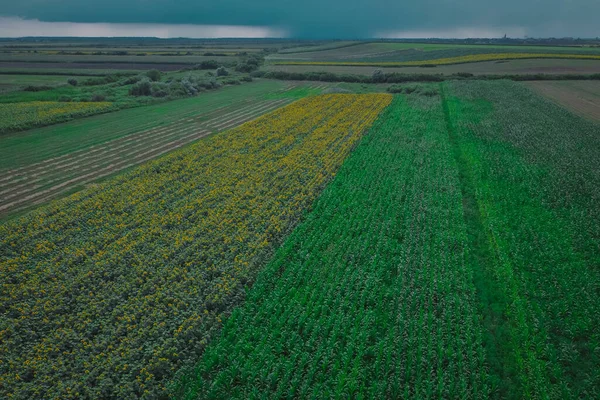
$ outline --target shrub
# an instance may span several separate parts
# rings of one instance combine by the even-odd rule
[[[470,78],[474,76],[472,73],[462,72],[457,72],[459,73],[455,73],[454,75],[461,78]]]
[[[201,67],[198,69],[205,69],[203,70],[210,69],[216,69],[220,67],[221,65],[215,60],[205,60],[207,61],[203,61],[197,66]]]
[[[36,85],[29,85],[31,86],[27,86],[22,90],[29,92],[36,92],[49,90],[54,89],[50,86],[44,85],[34,86]]]
[[[93,102],[102,102],[106,100],[106,97],[102,94],[96,93],[92,95],[91,100]]]
[[[222,81],[223,84],[230,85],[239,85],[242,83],[237,79],[233,78],[229,78]]]
[[[150,96],[151,94],[152,87],[151,82],[147,79],[143,79],[132,86],[129,91],[129,94],[135,96]]]
[[[154,69],[146,72],[145,74],[151,81],[155,82],[160,81],[162,73],[159,71],[155,69]]]
[[[376,69],[372,74],[372,81],[376,83],[384,82],[386,81],[386,77],[382,70],[378,69]]]
[[[227,76],[229,75],[229,71],[225,68],[222,66],[218,68],[217,68],[216,72],[216,76]]]
[[[160,82],[156,82],[151,85],[151,96],[160,98],[169,96],[170,93],[169,86],[167,83]]]

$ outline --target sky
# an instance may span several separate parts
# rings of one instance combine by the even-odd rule
[[[600,0],[506,0],[502,1],[474,0],[201,0],[0,0],[0,37],[39,36],[144,36],[167,37],[284,37],[324,39],[443,37],[498,37],[506,34],[511,37],[600,37]]]

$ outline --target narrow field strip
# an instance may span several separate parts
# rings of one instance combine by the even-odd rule
[[[306,98],[232,130],[209,137],[197,143],[0,225],[0,313],[2,320],[0,340],[0,397],[18,399],[43,398],[158,398],[167,396],[166,385],[181,366],[193,363],[234,306],[243,302],[245,290],[279,244],[300,220],[372,122],[391,100],[390,95],[329,95]]]
[[[265,101],[232,110],[228,113],[220,112],[205,121],[192,124],[188,122],[177,123],[115,140],[93,148],[87,153],[80,153],[70,157],[65,157],[53,163],[45,162],[41,165],[33,165],[11,175],[14,180],[6,180],[0,183],[0,215],[40,203],[40,199],[47,200],[73,188],[119,171],[148,160],[147,154],[162,155],[170,149],[175,149],[209,134],[231,128],[239,125],[290,102],[290,98],[270,101]]]
[[[52,158],[39,163],[36,163],[29,166],[6,170],[5,174],[10,177],[17,173],[24,171],[32,171],[36,168],[41,169],[45,169],[50,164],[54,165],[55,162],[73,157],[85,157],[92,153],[99,151],[111,146],[128,142],[141,140],[151,134],[159,134],[164,131],[173,129],[177,127],[189,126],[189,121],[179,121],[174,123],[160,126],[147,130],[143,130],[137,133],[129,135],[98,145],[90,146],[89,148],[76,151],[66,155]],[[242,110],[251,110],[264,104],[242,106],[241,110],[239,107],[232,107],[225,110],[220,109],[216,116],[212,113],[199,115],[203,118],[207,116],[212,116],[205,122],[215,121],[219,121],[223,118],[228,118],[232,115],[236,114]],[[5,177],[0,180],[0,182],[10,178]]]
[[[270,81],[260,81],[238,86],[225,87],[217,91],[206,92],[200,96],[120,111],[71,121],[67,123],[41,128],[0,137],[0,170],[12,169],[16,167],[25,166],[50,158],[70,153],[138,132],[185,120],[191,117],[225,107],[233,109],[262,100],[265,95],[281,88],[282,83]]]
[[[59,179],[44,181],[44,185],[37,185],[34,190],[21,191],[18,195],[34,192],[17,200],[8,203],[4,202],[0,203],[0,211],[12,208],[43,196],[44,199],[48,199],[50,193],[59,194],[69,189],[75,184],[79,184],[88,183],[94,179],[100,178],[129,167],[148,160],[154,157],[178,148],[202,137],[210,132],[205,131],[196,131],[187,137],[179,138],[177,140],[166,143],[156,147],[146,147],[140,150],[143,153],[133,154],[127,154],[131,157],[106,160],[102,163],[93,164],[84,169],[78,169],[77,173],[72,175],[68,175]],[[62,182],[53,186],[54,182]],[[5,197],[9,199],[10,195]]]
[[[600,55],[582,54],[562,54],[558,53],[554,54],[538,53],[487,53],[482,54],[476,54],[427,60],[405,61],[360,61],[356,62],[348,61],[276,61],[272,63],[275,65],[307,65],[330,66],[368,66],[391,67],[430,65],[445,65],[502,60],[525,59],[571,59],[600,60]]]
[[[226,323],[220,336],[210,343],[196,367],[181,371],[174,386],[175,398],[194,399],[301,398],[362,398],[366,399],[425,398],[456,398],[487,399],[490,395],[472,271],[468,261],[468,238],[463,216],[460,182],[440,97],[397,97],[364,138],[316,203],[313,211],[285,242],[259,276],[244,305],[235,311]]]
[[[482,236],[473,242],[474,250],[482,256],[477,284],[481,299],[487,346],[489,350],[490,379],[496,398],[505,399],[539,398],[558,399],[597,398],[600,390],[600,330],[598,323],[600,316],[600,249],[597,242],[600,237],[600,139],[598,125],[576,116],[518,84],[506,81],[502,82],[443,83],[447,113],[452,128],[458,163],[468,179],[466,190],[469,201],[476,209],[471,215]]]
[[[22,205],[27,202],[33,204],[40,204],[70,189],[74,185],[80,185],[89,183],[112,174],[117,171],[137,165],[147,161],[188,144],[206,135],[206,132],[201,132],[188,139],[181,139],[158,148],[153,148],[144,152],[132,160],[130,159],[115,163],[112,163],[106,166],[95,165],[90,168],[93,171],[82,175],[77,175],[76,177],[46,189],[47,186],[39,186],[40,190],[17,201],[0,206],[0,211],[12,208],[17,210],[26,206]]]
[[[33,165],[29,168],[23,168],[18,173],[14,173],[10,176],[16,177],[20,177],[24,174],[30,174],[28,178],[33,178],[48,173],[49,169],[52,172],[77,163],[82,159],[87,160],[104,157],[118,149],[127,148],[133,149],[141,144],[143,146],[154,138],[165,138],[178,132],[184,133],[190,130],[206,127],[209,124],[192,124],[179,123],[152,130],[146,131],[90,148],[89,152],[81,154],[77,154],[72,157],[65,157],[57,163],[44,163],[44,165]],[[282,100],[281,101],[250,106],[243,110],[250,110],[245,116],[250,116],[254,117],[273,109],[290,101]],[[229,114],[210,119],[209,122],[215,120],[219,121],[223,118],[230,118]],[[0,183],[0,188],[10,186],[11,181],[7,182]],[[231,113],[237,115],[237,110]],[[34,173],[39,171],[43,171],[43,173]],[[244,122],[249,118],[245,118]]]

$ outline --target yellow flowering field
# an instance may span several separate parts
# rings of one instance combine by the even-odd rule
[[[109,110],[112,106],[112,102],[65,102],[43,101],[34,101],[32,102],[8,103],[0,103],[0,133],[20,130],[67,120],[71,118],[93,114]]]
[[[517,59],[534,59],[541,58],[564,59],[573,59],[600,60],[600,55],[573,54],[531,53],[492,53],[488,54],[477,54],[436,59],[430,60],[379,62],[362,62],[328,61],[285,61],[275,62],[276,65],[315,65],[332,66],[336,65],[347,66],[370,66],[393,67],[429,65],[441,65],[458,64],[476,62],[504,60]]]
[[[4,318],[0,327],[0,398],[39,398],[165,398],[167,385],[177,368],[194,363],[232,308],[243,300],[259,269],[270,259],[276,247],[298,223],[377,115],[391,102],[390,94],[356,95],[340,94],[306,98],[232,130],[213,136],[12,221],[0,225],[0,307]]]

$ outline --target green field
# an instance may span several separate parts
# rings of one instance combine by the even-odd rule
[[[70,86],[60,84],[68,76],[0,75],[0,85],[60,85],[46,90],[9,92],[0,96],[0,127],[56,116],[73,108],[140,106],[0,136],[0,398],[25,399],[380,399],[600,399],[600,126],[597,119],[599,88],[595,81],[543,81],[522,83],[472,74],[590,74],[600,61],[546,59],[449,65],[432,68],[403,68],[396,84],[374,79],[333,83],[335,76],[323,74],[323,82],[272,80],[229,68],[230,75],[217,77],[215,69],[163,73],[150,85],[153,93],[167,92],[167,97],[135,96],[131,88],[150,77],[112,77]],[[275,66],[277,59],[422,60],[504,53],[550,52],[600,55],[600,48],[387,42],[293,41],[148,41],[140,46],[125,39],[85,42],[73,39],[35,45],[26,41],[11,50],[112,48],[145,49],[255,49],[269,60],[260,69],[310,73],[316,66]],[[326,66],[326,72],[373,74],[374,67]],[[87,101],[93,93],[106,95],[107,103]],[[427,73],[461,74],[428,80]],[[195,89],[176,99],[175,93],[189,87]],[[63,95],[85,101],[55,101]]]
[[[41,85],[67,85],[67,77],[54,75],[31,75],[3,74],[0,70],[0,87],[5,85],[16,86]],[[74,76],[68,76],[78,79],[84,79],[84,76],[72,75]]]
[[[63,155],[146,129],[175,122],[190,114],[199,114],[254,98],[256,99],[283,88],[283,83],[275,81],[260,81],[241,86],[226,87],[219,91],[206,93],[201,96],[173,101],[145,107],[123,110],[113,113],[91,117],[63,124],[0,136],[0,169],[6,169],[25,166],[51,158]]]
[[[516,84],[506,82],[442,84],[442,98],[397,98],[348,160],[302,224],[283,245],[261,273],[244,306],[235,312],[195,368],[183,373],[175,387],[181,398],[277,398],[291,394],[301,398],[593,398],[600,387],[600,331],[596,323],[600,311],[598,266],[600,261],[596,238],[600,237],[600,215],[594,199],[598,199],[598,126],[574,116]]]
[[[235,305],[243,300],[244,292],[275,247],[297,223],[376,116],[392,100],[390,95],[325,95],[305,99],[223,134],[215,135],[182,150],[0,226],[0,269],[2,321],[0,348],[0,396],[20,399],[43,398],[165,398],[167,384],[179,366],[192,363]]]
[[[4,147],[0,153],[9,163],[0,165],[3,175],[0,179],[0,215],[13,217],[27,210],[143,163],[218,132],[229,130],[273,111],[303,97],[323,93],[322,85],[297,85],[291,86],[276,82],[263,82],[229,88],[190,99],[132,110],[121,111],[55,126],[12,135],[0,139]],[[76,103],[77,105],[96,106],[103,103]]]

